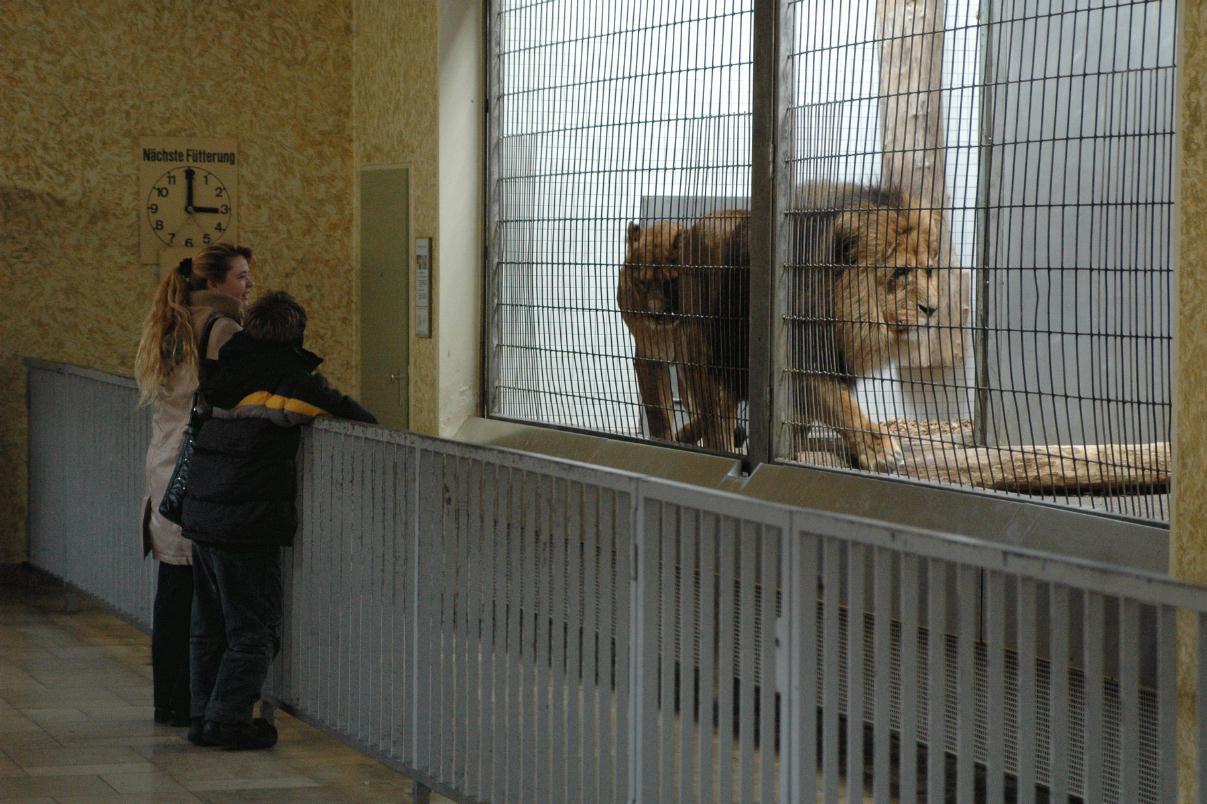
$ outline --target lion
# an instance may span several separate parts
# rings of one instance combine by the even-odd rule
[[[689,420],[674,438],[680,442],[731,453],[741,447],[743,429],[739,419],[739,405],[749,397],[749,268],[750,215],[747,209],[733,209],[707,212],[683,234],[680,247],[680,357],[677,368]]]
[[[937,210],[922,209],[905,191],[846,184],[810,184],[798,188],[796,210],[788,215],[791,230],[788,314],[789,409],[797,419],[792,422],[794,451],[799,452],[812,421],[837,429],[857,467],[879,471],[893,470],[904,458],[899,443],[865,414],[856,395],[856,381],[895,362],[914,341],[925,338],[941,302],[936,272],[940,264],[942,216]]]
[[[899,444],[864,413],[855,392],[856,382],[894,361],[913,340],[924,338],[940,303],[935,271],[939,262],[942,219],[938,212],[920,209],[904,192],[847,184],[811,184],[797,188],[798,209],[789,215],[789,275],[783,287],[787,315],[790,430],[794,454],[800,452],[811,423],[817,421],[838,431],[856,467],[889,472],[903,459]],[[683,235],[680,250],[680,371],[691,406],[689,421],[675,436],[678,441],[733,453],[740,442],[739,404],[748,400],[750,218],[747,210],[726,210],[706,213]]]
[[[856,394],[856,382],[895,362],[913,343],[925,338],[942,301],[936,271],[940,264],[942,217],[938,211],[922,209],[908,194],[898,189],[819,183],[797,187],[795,209],[788,214],[789,273],[782,285],[786,316],[789,430],[794,454],[799,453],[814,421],[837,430],[857,468],[890,472],[904,458],[899,443],[864,413]],[[749,323],[750,219],[748,210],[732,209],[705,213],[687,229],[663,220],[644,228],[631,223],[618,292],[619,309],[637,344],[634,361],[651,436],[733,453],[742,442],[739,406],[749,398]],[[673,437],[669,374],[669,366],[675,365],[689,420]]]
[[[679,325],[679,253],[683,227],[670,221],[657,221],[645,227],[635,223],[629,223],[626,239],[626,257],[618,275],[617,302],[623,320],[633,337],[635,345],[633,364],[650,437],[657,440],[671,440],[673,436],[673,405],[669,369],[676,362],[677,348],[676,331]]]

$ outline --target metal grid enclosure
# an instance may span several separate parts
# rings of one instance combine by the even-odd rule
[[[492,12],[488,410],[494,416],[751,456],[1027,495],[1155,521],[1168,518],[1175,43],[1177,0],[1129,2],[950,0],[746,0],[572,3],[498,2]],[[767,168],[752,153],[773,155]]]
[[[1149,519],[1167,519],[1173,135],[1176,0],[1131,3],[1037,2],[849,0],[839,5],[802,0],[786,4],[788,84],[784,91],[780,237],[783,337],[779,455],[784,459],[1025,493]]]
[[[739,410],[747,379],[744,294],[748,265],[730,266],[727,236],[749,223],[752,6],[740,0],[701,3],[667,0],[642,3],[556,1],[542,4],[498,2],[494,16],[491,161],[492,287],[489,406],[492,415],[627,436],[679,441],[733,453],[740,443]]]

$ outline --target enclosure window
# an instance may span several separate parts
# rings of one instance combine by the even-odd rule
[[[1015,493],[1154,520],[1167,519],[1172,257],[1175,0],[1096,4],[1057,0],[1036,5],[978,0],[801,0],[779,3],[666,1],[645,3],[497,2],[492,21],[488,403],[490,415],[736,454],[747,451],[751,416],[772,421],[767,444],[756,451],[781,460]],[[777,157],[770,186],[751,188],[752,114],[777,118]],[[778,62],[779,93],[753,92],[755,52]],[[754,43],[755,13],[779,13],[780,43]],[[775,197],[775,226],[750,220],[754,193]],[[749,410],[751,379],[771,384],[771,410]],[[769,355],[750,354],[751,321],[770,326]],[[751,267],[751,251],[761,236],[772,262]],[[752,308],[751,281],[771,286]],[[750,366],[771,365],[771,377],[751,378]]]

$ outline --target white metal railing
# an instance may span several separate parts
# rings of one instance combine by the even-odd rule
[[[285,558],[285,640],[271,680],[275,693],[294,710],[436,789],[466,801],[732,801],[877,800],[1028,800],[1037,787],[1091,801],[1176,801],[1175,616],[1188,611],[1207,634],[1207,591],[1155,575],[807,510],[525,454],[327,421],[306,434],[301,454],[300,533]],[[136,530],[148,425],[129,380],[30,361],[30,562],[105,602],[146,628],[154,589],[152,563],[143,561]]]

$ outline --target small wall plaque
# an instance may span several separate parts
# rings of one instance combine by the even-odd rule
[[[415,284],[415,333],[417,337],[431,338],[431,310],[432,238],[417,238],[415,242],[416,275]]]

